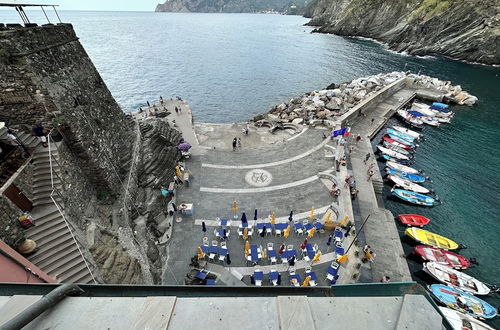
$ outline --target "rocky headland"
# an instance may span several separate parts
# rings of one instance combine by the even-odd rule
[[[255,116],[253,120],[257,123],[262,120],[269,121],[273,123],[292,123],[297,125],[310,123],[314,120],[335,120],[349,111],[358,104],[376,93],[385,87],[405,77],[413,79],[414,81],[413,85],[422,88],[436,90],[443,92],[446,101],[450,103],[469,105],[473,105],[477,101],[476,97],[462,90],[459,85],[453,86],[450,81],[444,81],[427,76],[401,72],[391,72],[393,73],[380,74],[356,79],[350,82],[329,85],[325,89],[304,94],[303,96],[291,99],[289,102],[280,104],[272,107],[268,113]]]
[[[246,1],[224,0],[209,1],[207,0],[168,0],[163,3],[158,4],[155,10],[157,12],[188,12],[211,13],[248,13],[271,12],[297,15],[303,13],[310,0],[297,0],[293,1],[287,0],[273,0],[275,1],[265,0]]]
[[[315,0],[308,6],[305,16],[313,19],[307,25],[318,26],[315,31],[323,33],[331,33],[344,36],[358,36],[372,38],[387,44],[391,49],[414,55],[444,55],[452,58],[492,65],[500,65],[500,2],[496,0],[410,0],[406,1],[390,0]]]

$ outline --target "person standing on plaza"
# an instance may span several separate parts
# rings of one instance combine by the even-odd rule
[[[232,142],[233,151],[236,151],[237,143],[237,138],[235,137]]]
[[[373,175],[374,175],[374,171],[373,170],[369,170],[368,173],[368,177],[367,181],[370,181]]]
[[[238,137],[237,142],[237,147],[240,148],[241,148],[241,138]]]

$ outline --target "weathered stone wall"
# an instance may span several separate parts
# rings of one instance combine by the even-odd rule
[[[176,148],[182,135],[161,120],[153,119],[139,123],[124,115],[80,44],[70,24],[51,26],[0,30],[0,71],[7,73],[0,87],[6,94],[0,100],[0,111],[16,125],[25,125],[27,130],[34,121],[48,125],[58,123],[64,139],[58,150],[64,209],[68,219],[77,230],[79,240],[83,242],[84,253],[91,253],[106,283],[160,283],[162,264],[157,240],[166,230],[166,218],[164,212],[169,198],[162,197],[159,187],[169,183],[174,174],[174,166],[180,156]],[[23,177],[18,184],[24,186],[32,184],[29,177]]]
[[[120,188],[128,167],[133,136],[130,131],[131,122],[122,111],[114,99],[80,43],[71,25],[67,24],[60,24],[53,26],[47,26],[32,28],[23,28],[0,31],[0,48],[5,55],[0,70],[9,74],[6,82],[1,86],[8,90],[13,90],[4,103],[0,102],[4,114],[18,124],[32,124],[34,118],[42,121],[54,115],[54,111],[59,111],[68,130],[69,146],[78,158],[83,169],[96,187],[103,190],[116,190]]]
[[[34,167],[31,161],[30,161],[18,175],[14,181],[13,183],[21,190],[28,199],[33,200],[33,173]]]
[[[14,248],[24,237],[23,228],[19,224],[17,218],[21,213],[21,210],[12,203],[4,196],[0,194],[0,239],[4,241],[7,244]]]

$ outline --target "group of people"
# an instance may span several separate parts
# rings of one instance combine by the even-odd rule
[[[232,142],[232,148],[234,152],[235,150],[236,152],[237,148],[241,148],[241,138],[238,137],[238,138],[235,137]]]

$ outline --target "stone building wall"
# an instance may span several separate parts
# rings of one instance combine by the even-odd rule
[[[126,174],[130,159],[130,151],[133,141],[133,135],[130,130],[133,124],[124,114],[112,96],[78,39],[70,23],[50,26],[13,29],[0,31],[0,49],[3,56],[0,61],[0,72],[7,72],[6,78],[2,73],[2,89],[9,91],[8,96],[0,101],[3,116],[8,117],[13,123],[31,125],[34,120],[46,122],[58,113],[62,114],[61,121],[68,127],[69,146],[80,161],[82,167],[98,189],[107,190],[118,190]]]
[[[30,129],[32,122],[40,122],[51,128],[58,123],[64,139],[58,148],[64,210],[68,219],[77,230],[79,240],[83,243],[84,253],[91,253],[106,283],[161,283],[162,258],[157,246],[159,238],[167,228],[164,211],[169,200],[160,194],[160,186],[169,183],[174,174],[174,167],[180,156],[176,148],[182,135],[162,120],[153,119],[139,123],[124,114],[114,99],[80,43],[71,25],[60,24],[31,28],[0,29],[0,116],[9,120],[11,124]],[[9,235],[4,231],[9,218],[0,219],[0,238]],[[30,178],[19,178],[27,182],[17,182],[21,186],[30,185]],[[17,239],[15,234],[10,241]]]

